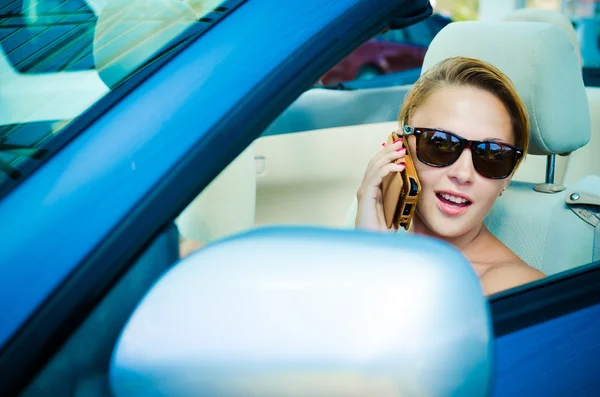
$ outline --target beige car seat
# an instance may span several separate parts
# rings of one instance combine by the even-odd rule
[[[591,174],[600,176],[600,160],[594,155],[600,152],[600,87],[585,87],[591,118],[591,134],[589,144],[567,156],[555,156],[555,182],[566,185],[570,185],[587,175]],[[569,36],[574,46],[580,65],[582,64],[581,54],[578,41],[577,34],[570,19],[559,11],[529,8],[515,10],[507,15],[503,20],[515,21],[548,22],[563,29]],[[541,168],[539,164],[540,159],[534,164],[529,164],[520,168],[516,180],[534,180],[529,175],[538,175]]]
[[[149,2],[142,0],[117,0],[106,4],[99,16],[94,37],[94,58],[100,77],[110,87],[114,87],[128,74],[143,63],[158,50],[196,21],[198,9],[193,9],[184,3],[174,0],[156,0]],[[254,223],[256,192],[256,178],[253,149],[249,147],[215,178],[189,205],[175,221],[183,238],[196,240],[205,243],[251,228]],[[113,29],[116,24],[130,27],[125,33]],[[141,31],[144,39],[140,40]]]
[[[586,87],[586,93],[590,110],[591,120],[591,135],[589,143],[580,149],[572,153],[569,157],[566,167],[562,183],[568,186],[573,184],[582,178],[586,175],[593,175],[600,176],[600,87]]]
[[[552,155],[547,158],[540,156],[532,156],[527,159],[528,161],[521,165],[517,173],[513,179],[518,181],[537,182],[545,181],[551,183],[563,183],[569,156],[560,156]],[[502,19],[506,21],[527,22],[540,22],[552,24],[564,30],[568,35],[574,47],[580,67],[581,65],[581,54],[576,33],[570,21],[565,15],[558,11],[532,8],[522,8],[511,11]],[[548,175],[544,170],[544,163],[549,161],[553,165],[554,175]]]

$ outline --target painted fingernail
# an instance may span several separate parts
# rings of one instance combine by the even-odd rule
[[[403,147],[396,150],[398,152],[402,151],[406,151],[406,148]]]
[[[397,139],[393,142],[394,144],[398,142],[402,141],[402,138],[398,138],[400,139]]]
[[[381,144],[382,147],[386,146],[385,145],[385,142]]]
[[[407,163],[401,163],[397,164],[400,166],[404,166],[405,168],[406,164]]]

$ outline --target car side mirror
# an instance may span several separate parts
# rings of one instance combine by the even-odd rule
[[[131,316],[115,348],[110,371],[110,383],[115,396],[262,396],[405,396],[409,395],[446,396],[484,396],[489,392],[492,355],[492,335],[488,304],[470,264],[455,248],[431,238],[413,235],[398,236],[360,231],[290,227],[255,230],[209,245],[176,264],[155,284]]]

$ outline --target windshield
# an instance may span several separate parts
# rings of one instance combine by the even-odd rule
[[[153,1],[139,0],[0,0],[0,191],[5,192],[24,178],[70,138],[64,130],[91,106],[121,85],[156,58],[193,34],[195,38],[231,10],[230,1],[216,0]]]

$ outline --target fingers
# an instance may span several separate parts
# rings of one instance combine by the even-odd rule
[[[400,172],[404,170],[406,166],[406,163],[396,164],[395,162],[387,164],[380,169],[376,171],[365,177],[359,189],[361,196],[365,194],[369,197],[376,198],[378,193],[380,189],[380,186],[384,178],[392,172]]]
[[[373,164],[377,162],[381,158],[394,154],[393,153],[402,151],[403,147],[403,139],[399,138],[391,144],[386,143],[382,144],[382,150],[376,154],[372,160]]]
[[[386,145],[369,163],[367,169],[366,174],[371,176],[377,174],[378,170],[384,166],[390,163],[395,162],[405,157],[406,153],[406,148],[404,148],[401,140],[397,140],[396,142],[390,145]]]
[[[403,140],[404,139],[400,138],[395,140],[392,144],[385,143],[385,142],[381,144],[382,148],[373,158],[372,160],[375,160],[379,158],[384,154],[398,149],[402,147],[402,142]]]
[[[392,172],[400,172],[404,170],[407,164],[403,163],[399,164],[391,163],[386,165],[375,173],[364,178],[362,183],[357,192],[357,194],[359,201],[364,198],[369,198],[376,199],[381,193],[381,188],[380,186],[384,178]]]
[[[362,182],[357,193],[359,199],[364,198],[369,198],[373,199],[377,197],[383,179],[392,172],[399,172],[405,169],[405,162],[401,160],[406,156],[406,150],[403,146],[402,139],[397,139],[394,143],[384,145],[383,149],[372,158],[367,168]]]
[[[388,164],[399,160],[404,158],[406,154],[406,148],[402,147],[393,148],[402,143],[401,142],[389,146],[393,146],[391,151],[389,148],[384,149],[386,150],[373,164],[373,168],[379,169]]]
[[[373,179],[373,183],[375,186],[379,186],[385,177],[389,175],[392,172],[400,172],[404,170],[407,164],[403,163],[398,164],[394,163],[389,163],[382,167],[379,171],[375,178]]]

